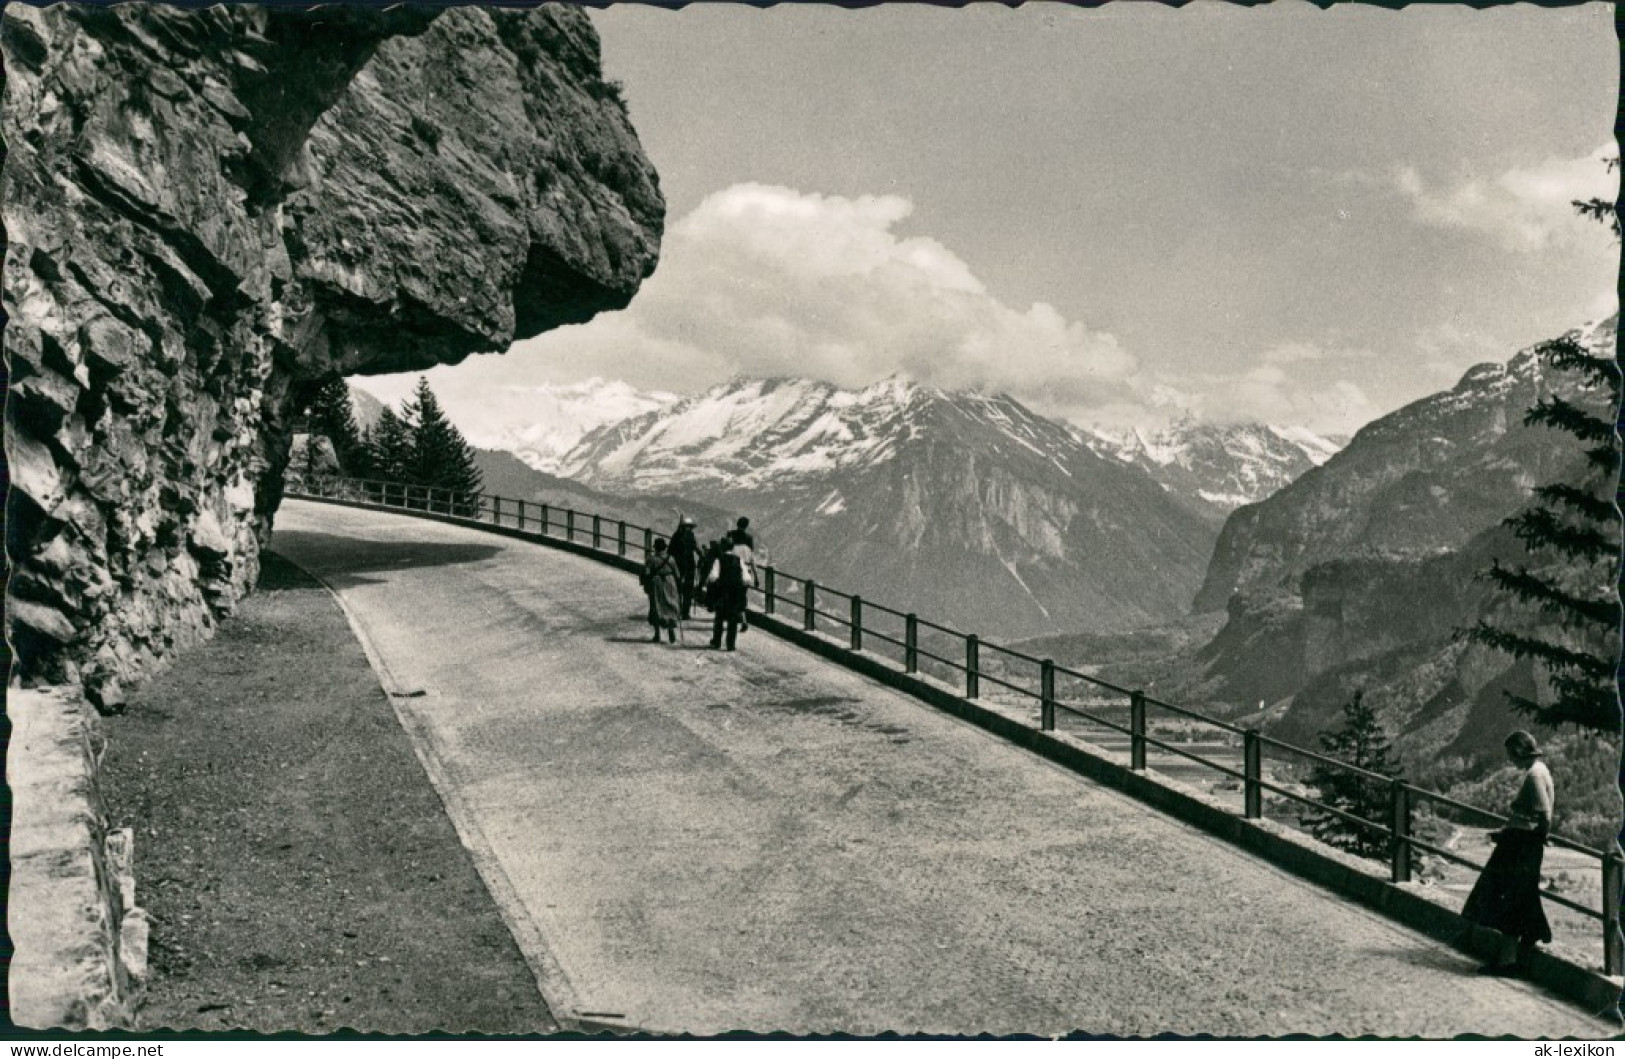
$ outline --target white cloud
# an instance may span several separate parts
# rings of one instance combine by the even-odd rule
[[[430,371],[430,381],[456,422],[481,439],[515,434],[546,415],[545,403],[529,397],[524,387],[598,377],[623,380],[639,389],[692,393],[736,374],[812,377],[851,388],[900,372],[929,385],[1007,392],[1043,414],[1104,426],[1152,425],[1185,412],[1223,421],[1255,420],[1340,433],[1359,425],[1377,411],[1359,386],[1343,378],[1348,362],[1374,355],[1334,343],[1291,341],[1264,350],[1240,371],[1174,375],[1142,364],[1113,337],[1040,302],[1020,309],[1000,301],[955,252],[931,237],[898,233],[914,207],[896,194],[850,198],[742,183],[712,195],[668,229],[660,266],[626,310],[519,343],[505,356],[472,358],[461,366]],[[367,387],[387,399],[410,388],[411,378],[372,381]]]
[[[1273,363],[1261,362],[1237,374],[1183,375],[1176,379],[1145,383],[1140,387],[1148,405],[1165,417],[1188,415],[1215,422],[1260,422],[1273,425],[1304,427],[1321,434],[1348,434],[1383,412],[1358,383],[1326,370],[1337,366],[1320,357]]]
[[[1264,363],[1275,365],[1326,360],[1328,355],[1326,350],[1311,343],[1299,342],[1288,342],[1277,345],[1266,350],[1259,356]]]
[[[1412,167],[1403,167],[1394,175],[1395,188],[1411,201],[1415,218],[1429,225],[1470,230],[1491,236],[1513,251],[1533,251],[1600,231],[1595,223],[1576,216],[1572,202],[1598,197],[1613,201],[1617,190],[1617,173],[1608,171],[1603,159],[1617,156],[1617,147],[1610,143],[1580,158],[1550,158],[1530,166],[1512,168],[1492,177],[1471,177],[1444,188],[1434,188]]]
[[[992,295],[964,261],[934,238],[900,235],[895,229],[912,214],[912,203],[896,194],[848,198],[757,184],[739,184],[712,195],[668,230],[660,266],[625,313],[521,344],[548,350],[548,357],[591,357],[590,373],[631,378],[640,385],[693,389],[733,374],[811,376],[844,386],[861,386],[898,371],[939,387],[1001,389],[1026,398],[1125,380],[1138,366],[1113,336],[1064,317],[1050,304],[1011,307]]]
[[[1416,362],[1423,370],[1428,383],[1438,389],[1446,389],[1454,386],[1468,369],[1480,363],[1506,360],[1512,344],[1467,324],[1448,320],[1420,331],[1415,340]]]

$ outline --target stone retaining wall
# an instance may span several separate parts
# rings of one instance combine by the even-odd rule
[[[26,1028],[102,1029],[131,1027],[146,969],[148,922],[135,900],[132,836],[128,829],[110,830],[96,778],[104,743],[95,711],[75,689],[8,689],[8,716],[13,727],[6,761],[13,808],[7,926],[14,948],[9,977],[11,1020]]]

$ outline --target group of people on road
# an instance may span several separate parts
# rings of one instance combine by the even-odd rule
[[[649,601],[648,620],[653,629],[652,643],[661,641],[663,631],[668,642],[675,643],[682,622],[689,620],[696,601],[714,615],[710,648],[735,651],[738,633],[748,627],[748,590],[758,585],[754,539],[747,516],[738,519],[733,530],[701,547],[692,517],[682,516],[670,539],[655,538],[652,551],[646,558],[640,581]]]

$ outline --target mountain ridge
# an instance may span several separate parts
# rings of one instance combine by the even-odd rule
[[[1144,471],[1094,452],[1065,424],[1038,416],[1009,396],[946,391],[895,376],[855,391],[812,380],[736,378],[669,406],[592,432],[564,459],[561,472],[605,493],[665,493],[751,514],[777,560],[796,572],[878,596],[876,601],[1015,635],[1079,625],[1098,628],[1172,616],[1187,606],[1212,543],[1214,527],[1178,503]]]

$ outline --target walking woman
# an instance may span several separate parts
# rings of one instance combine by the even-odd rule
[[[668,552],[665,538],[657,538],[654,542],[654,553],[646,559],[640,581],[649,600],[648,621],[654,630],[651,642],[660,643],[663,628],[669,642],[676,643],[676,630],[680,615],[680,601],[677,563]]]
[[[1550,829],[1554,802],[1553,780],[1533,736],[1522,730],[1512,732],[1504,742],[1508,758],[1525,773],[1511,805],[1506,826],[1492,835],[1497,845],[1463,908],[1463,916],[1473,922],[1496,930],[1505,936],[1495,957],[1480,970],[1480,974],[1513,975],[1529,972],[1536,943],[1551,942],[1552,934],[1541,903],[1540,884],[1544,846]]]

